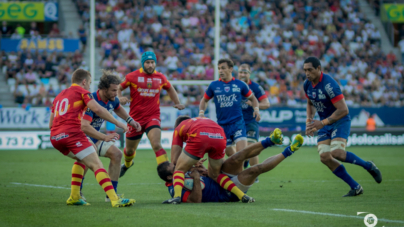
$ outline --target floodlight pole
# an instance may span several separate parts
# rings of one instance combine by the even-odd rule
[[[215,29],[214,48],[214,66],[213,66],[215,71],[214,76],[214,80],[218,80],[219,78],[218,67],[218,63],[220,56],[220,0],[216,0],[215,3]]]
[[[93,82],[95,78],[95,0],[91,0],[90,3],[90,43],[89,41],[90,47],[90,72],[92,76]],[[96,90],[94,89],[95,83],[92,83],[91,90],[91,92],[94,92]]]

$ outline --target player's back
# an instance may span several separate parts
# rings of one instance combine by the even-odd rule
[[[207,118],[195,117],[197,118],[193,118],[184,121],[175,128],[175,133],[179,133],[179,134],[183,139],[184,142],[188,139],[188,135],[195,134],[198,130],[203,129],[208,129],[206,128],[213,129],[211,128],[217,129],[223,131],[223,130],[224,129],[211,119]]]
[[[91,93],[78,85],[74,84],[72,86],[62,91],[55,99],[53,103],[52,110],[53,115],[54,113],[54,119],[52,125],[51,131],[54,132],[62,131],[66,132],[81,131],[81,120],[82,116],[87,104],[92,98]]]
[[[160,93],[161,89],[167,89],[171,87],[171,85],[163,74],[156,71],[152,74],[148,74],[144,72],[142,68],[126,75],[125,81],[121,83],[122,88],[127,89],[125,88],[130,87],[130,95],[131,99],[130,108],[130,116],[134,118],[134,120],[142,122],[142,121],[147,120],[151,117],[155,117],[159,118],[160,114]]]

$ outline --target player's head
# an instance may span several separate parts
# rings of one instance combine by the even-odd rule
[[[182,115],[178,117],[177,118],[175,123],[175,127],[173,128],[175,128],[185,120],[191,119],[192,118],[186,115]]]
[[[307,80],[312,81],[316,80],[321,74],[321,64],[319,59],[315,57],[308,57],[304,62],[304,66],[303,66],[307,79]]]
[[[166,161],[157,166],[157,169],[159,177],[163,180],[170,183],[172,182],[174,170],[175,168],[174,164],[167,161]]]
[[[156,61],[157,61],[155,53],[150,51],[147,51],[143,53],[141,58],[141,62],[143,70],[148,74],[152,74],[155,70],[156,66]]]
[[[247,64],[243,64],[239,66],[238,73],[238,78],[246,83],[248,83],[250,79],[250,66]]]
[[[232,60],[226,58],[224,59],[220,59],[218,63],[218,67],[219,75],[221,79],[227,81],[231,80],[233,68],[234,64]]]
[[[103,96],[109,100],[114,101],[116,96],[117,96],[118,92],[119,85],[121,81],[119,77],[111,71],[107,70],[103,70],[103,75],[101,76],[100,81],[98,85],[98,89],[99,89]]]
[[[87,90],[90,90],[91,80],[91,76],[90,72],[87,71],[83,69],[78,69],[73,72],[71,82],[77,84]]]

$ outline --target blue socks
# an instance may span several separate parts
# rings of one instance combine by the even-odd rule
[[[346,158],[345,162],[361,166],[365,169],[369,171],[372,166],[372,164],[366,161],[365,161],[353,153],[348,151],[346,153]]]
[[[284,156],[286,158],[291,155],[293,154],[293,153],[290,148],[290,146],[289,146],[287,147],[286,147],[284,151],[282,153]]]
[[[83,185],[84,180],[84,176],[83,176],[80,188],[80,192],[81,192]]]
[[[262,146],[265,148],[270,147],[274,145],[275,145],[268,136],[265,140],[261,141]]]
[[[348,184],[351,188],[351,189],[355,189],[359,184],[350,176],[343,165],[342,164],[336,168],[333,172],[336,176],[340,178]]]
[[[112,181],[111,179],[111,182],[113,186],[115,193],[117,193],[117,191],[118,181]],[[106,198],[109,198],[107,194]]]

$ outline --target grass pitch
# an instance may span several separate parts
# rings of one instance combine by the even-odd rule
[[[69,195],[71,176],[72,160],[62,156],[57,150],[17,151],[0,151],[0,191],[1,195],[0,210],[0,226],[212,226],[361,226],[365,226],[363,218],[366,214],[357,216],[357,212],[370,212],[378,217],[378,226],[404,226],[404,173],[403,169],[404,147],[388,147],[371,146],[367,147],[352,147],[348,149],[366,160],[373,160],[382,172],[383,181],[380,185],[361,167],[345,163],[346,168],[353,178],[363,186],[365,194],[354,198],[342,198],[349,190],[348,186],[320,162],[316,147],[303,147],[295,154],[288,158],[275,169],[259,177],[259,182],[249,190],[248,194],[256,199],[254,204],[232,203],[219,203],[168,205],[160,203],[169,198],[168,190],[157,176],[155,156],[152,151],[138,151],[134,165],[119,182],[118,193],[124,193],[126,198],[134,198],[138,201],[134,206],[127,208],[112,208],[110,204],[104,202],[105,194],[96,181],[93,173],[89,172],[85,178],[83,192],[91,206],[83,207],[67,206],[65,202]],[[271,148],[261,152],[260,163],[268,157],[281,152],[284,148]],[[102,158],[105,168],[110,160]]]

